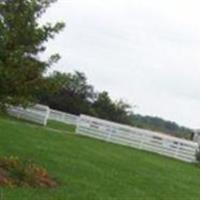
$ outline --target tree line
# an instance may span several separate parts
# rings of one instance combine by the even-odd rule
[[[85,114],[96,117],[116,122],[150,130],[163,132],[172,135],[185,138],[191,138],[192,132],[190,129],[180,126],[174,122],[167,121],[158,117],[144,116],[139,115],[134,113],[131,105],[122,100],[114,100],[110,97],[109,93],[105,91],[99,92],[95,91],[94,87],[88,83],[87,78],[85,74],[77,71],[73,73],[63,73],[55,71],[44,79],[45,86],[40,92],[37,97],[39,103],[47,105],[51,108],[70,113],[78,115],[81,114]]]
[[[96,92],[93,86],[89,84],[85,75],[85,74],[77,71],[73,73],[63,73],[56,71],[44,79],[45,87],[38,94],[38,102],[47,105],[54,109],[61,110],[59,111],[67,112],[78,115],[81,114],[85,114],[105,119],[121,123],[128,123],[131,112],[131,106],[120,99],[115,101],[111,99],[108,92],[105,91],[101,92]]]

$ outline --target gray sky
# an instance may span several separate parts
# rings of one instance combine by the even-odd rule
[[[192,0],[116,0],[58,0],[47,13],[44,19],[46,21],[65,21],[67,26],[64,32],[63,32],[48,44],[48,48],[47,54],[58,52],[62,55],[62,60],[51,70],[58,70],[66,72],[77,70],[85,72],[88,78],[90,83],[94,85],[97,90],[105,90],[109,92],[113,98],[121,98],[126,100],[131,104],[139,107],[134,111],[146,115],[159,116],[193,128],[200,128],[200,122],[200,20],[200,1]]]

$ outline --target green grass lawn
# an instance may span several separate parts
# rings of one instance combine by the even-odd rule
[[[69,133],[74,133],[75,131],[75,126],[71,125],[67,125],[63,123],[55,121],[50,120],[49,122],[48,120],[48,127],[54,129]]]
[[[0,156],[11,155],[15,155],[24,159],[30,159],[46,168],[52,176],[56,178],[62,184],[58,188],[52,189],[14,188],[0,188],[0,192],[3,193],[3,200],[200,200],[200,168],[193,165],[145,152],[132,149],[118,145],[110,144],[69,133],[74,130],[73,127],[54,122],[50,122],[49,129],[39,126],[29,124],[4,117],[0,117]],[[52,130],[59,127],[59,132]]]

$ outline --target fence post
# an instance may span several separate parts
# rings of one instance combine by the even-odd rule
[[[141,134],[139,146],[138,148],[141,149],[143,149],[144,138],[144,134]]]
[[[81,118],[82,120],[81,116],[82,115],[80,115],[77,120],[76,123],[76,128],[75,133],[78,134],[79,133],[79,129],[81,122]]]
[[[47,125],[50,113],[50,108],[48,106],[45,118],[44,123],[43,125],[46,126]]]
[[[177,158],[179,153],[180,147],[180,143],[178,141],[177,147],[174,154],[174,157]]]
[[[62,120],[64,123],[65,119],[64,121],[65,117],[65,113],[62,113]]]
[[[106,141],[109,142],[111,138],[112,134],[112,129],[110,132],[109,130],[106,138]]]

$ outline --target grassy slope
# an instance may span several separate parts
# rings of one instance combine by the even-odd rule
[[[0,117],[0,156],[9,155],[16,155],[22,158],[31,158],[36,162],[47,168],[51,175],[52,175],[62,182],[62,186],[53,190],[24,188],[12,189],[5,188],[1,189],[3,192],[5,200],[135,200],[200,200],[200,169],[192,165],[169,159],[156,155],[112,144],[110,144],[71,134],[54,132],[54,131],[21,122]],[[56,123],[51,124],[52,128],[58,127]],[[66,129],[62,125],[61,130]]]

